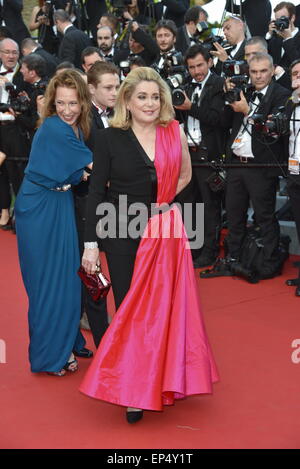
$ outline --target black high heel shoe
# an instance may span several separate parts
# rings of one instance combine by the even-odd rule
[[[299,286],[300,282],[299,283],[299,278],[294,278],[292,279],[287,279],[285,283],[286,283],[287,286]]]
[[[13,219],[14,218],[10,217],[6,224],[0,224],[0,228],[5,231],[12,230],[13,228],[12,221],[13,223]]]
[[[132,424],[137,422],[143,418],[143,410],[133,411],[126,410],[126,418],[128,423]]]

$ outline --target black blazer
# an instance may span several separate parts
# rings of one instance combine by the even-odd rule
[[[253,126],[252,131],[252,150],[254,157],[254,163],[262,164],[271,163],[275,163],[275,159],[279,161],[284,161],[284,152],[283,139],[281,138],[275,143],[273,137],[263,137],[260,131],[256,130]],[[264,115],[266,119],[268,115],[276,113],[279,107],[285,105],[290,94],[290,91],[284,88],[275,82],[271,81],[267,91],[256,111],[256,112]],[[226,105],[225,118],[228,122],[232,121],[232,131],[228,142],[227,155],[228,159],[227,161],[231,163],[238,163],[238,160],[232,156],[232,152],[231,147],[241,127],[244,116],[242,113],[237,113],[227,106]],[[269,168],[267,172],[278,174],[279,170]],[[270,146],[262,142],[265,141],[270,144]]]
[[[184,16],[190,5],[190,0],[162,0],[161,2],[155,5],[155,16],[157,21],[162,18],[164,7],[168,7],[164,15],[164,19],[168,19],[174,21],[177,27],[183,26],[184,22]]]
[[[268,40],[268,49],[269,53],[272,57],[275,65],[280,65],[288,71],[289,66],[292,62],[300,57],[300,31],[298,31],[294,38],[285,41],[280,37],[276,33],[272,35],[271,39]],[[283,46],[284,53],[281,58],[281,50]]]
[[[264,37],[268,30],[268,26],[270,21],[272,10],[271,4],[269,0],[244,0],[242,3],[242,12],[243,18],[246,22],[252,36],[260,36]],[[237,5],[233,5],[233,11],[231,7],[232,3],[231,0],[227,0],[225,9],[237,15],[240,11],[240,7]]]
[[[239,48],[234,55],[231,56],[231,59],[235,60],[240,61],[244,60],[245,52],[245,50],[246,38],[242,43]],[[220,76],[223,70],[223,62],[219,61],[218,61],[215,67],[213,67],[213,71]],[[227,52],[229,56],[229,54],[231,49],[230,48]]]
[[[91,41],[87,35],[82,31],[71,25],[67,30],[63,37],[60,45],[58,54],[59,62],[68,61],[74,64],[76,68],[81,68],[81,54],[83,50],[87,47],[92,45]]]
[[[200,126],[202,137],[201,144],[207,148],[208,152],[207,156],[209,161],[220,159],[225,152],[225,145],[227,132],[221,124],[221,119],[220,117],[224,106],[223,89],[224,79],[213,73],[212,73],[205,84],[201,94],[199,102],[193,103],[191,109],[185,113],[185,129],[187,132],[187,120],[188,116],[192,116],[200,121]],[[186,92],[190,100],[194,89],[191,85],[187,85]]]
[[[45,59],[46,63],[46,74],[48,78],[50,78],[55,74],[56,68],[58,64],[58,60],[51,54],[41,47],[38,47],[34,52],[34,54],[36,54],[40,56]]]
[[[1,15],[5,22],[6,26],[10,32],[11,36],[20,46],[23,39],[31,36],[24,22],[22,17],[23,1],[21,0],[3,0],[2,14]]]
[[[184,56],[187,50],[190,46],[190,39],[187,33],[186,26],[184,25],[177,29],[176,42],[175,44],[176,50],[180,51]]]

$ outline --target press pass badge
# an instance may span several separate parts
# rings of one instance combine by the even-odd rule
[[[295,175],[299,175],[299,163],[298,159],[293,158],[289,158],[288,163],[288,169],[290,173]]]

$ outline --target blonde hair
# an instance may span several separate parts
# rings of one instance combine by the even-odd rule
[[[48,84],[45,95],[45,102],[40,123],[42,123],[46,118],[57,114],[55,102],[57,88],[60,87],[75,89],[77,93],[79,103],[81,107],[81,113],[78,120],[78,125],[81,129],[85,138],[88,138],[90,132],[91,122],[90,112],[91,106],[91,100],[87,85],[79,72],[72,69],[66,69],[53,77]]]
[[[114,108],[114,115],[110,122],[110,126],[120,128],[126,131],[132,124],[131,114],[127,110],[126,105],[130,99],[136,88],[142,81],[155,82],[158,86],[159,90],[161,107],[160,108],[160,113],[157,122],[158,125],[167,126],[173,119],[175,114],[173,108],[170,90],[167,85],[156,71],[149,67],[137,67],[131,71],[123,82],[119,90],[115,107]]]

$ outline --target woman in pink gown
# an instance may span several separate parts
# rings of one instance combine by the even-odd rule
[[[129,423],[136,422],[143,416],[142,409],[161,411],[164,405],[172,405],[174,401],[192,395],[212,392],[212,383],[218,379],[215,365],[203,324],[191,254],[180,211],[176,204],[172,204],[174,197],[189,183],[191,176],[191,165],[185,136],[173,118],[173,110],[170,94],[167,86],[155,71],[149,68],[141,67],[131,72],[121,86],[113,120],[109,129],[104,129],[99,136],[98,152],[94,154],[94,165],[90,188],[89,200],[91,209],[87,215],[87,242],[82,263],[87,272],[94,272],[99,255],[95,240],[96,219],[93,213],[99,202],[104,200],[104,189],[110,180],[109,193],[117,193],[118,178],[125,178],[124,188],[131,175],[142,174],[136,168],[142,161],[147,171],[152,169],[156,176],[156,201],[141,238],[136,245],[130,287],[117,304],[118,310],[101,342],[94,359],[79,389],[89,396],[127,407],[127,419]],[[124,239],[103,240],[103,245],[108,257],[108,267],[114,269],[110,249],[120,246]],[[120,279],[110,270],[115,297]],[[126,260],[120,254],[118,266],[121,270]],[[129,169],[127,174],[121,163],[124,159]],[[126,192],[130,200],[133,189]],[[119,151],[116,142],[121,142]],[[105,200],[114,200],[109,195]],[[143,160],[137,155],[143,153]]]

